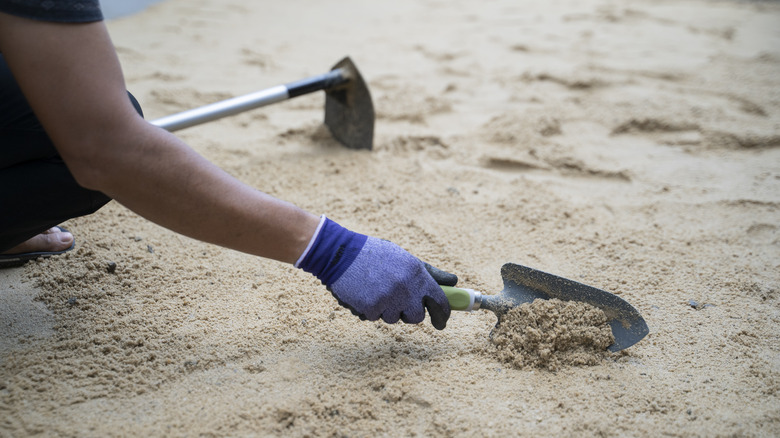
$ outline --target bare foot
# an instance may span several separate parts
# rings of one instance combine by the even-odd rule
[[[67,249],[73,244],[74,238],[70,232],[63,231],[57,227],[53,227],[34,237],[2,253],[3,254],[16,254],[32,252],[52,252],[63,251]]]

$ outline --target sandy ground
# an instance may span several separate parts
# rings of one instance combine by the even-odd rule
[[[779,436],[780,430],[780,4],[759,2],[570,0],[566,1],[306,1],[168,0],[136,16],[108,22],[131,89],[152,118],[327,71],[344,55],[352,56],[369,84],[377,111],[375,151],[350,151],[336,144],[321,127],[323,94],[315,94],[180,132],[193,147],[245,182],[362,232],[393,240],[425,260],[461,276],[460,285],[495,293],[501,289],[500,266],[511,260],[614,292],[635,305],[652,331],[641,343],[590,366],[516,369],[498,360],[488,336],[496,317],[486,312],[456,313],[440,333],[429,326],[361,322],[339,306],[314,278],[288,266],[196,242],[165,230],[112,203],[95,215],[67,222],[79,245],[71,254],[0,272],[0,436],[131,436]]]

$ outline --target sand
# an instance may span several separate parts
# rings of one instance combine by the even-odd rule
[[[607,348],[613,344],[615,340],[604,311],[583,302],[537,299],[532,302],[515,307],[506,312],[498,325],[491,333],[490,339],[495,346],[495,354],[498,359],[519,369],[530,367],[545,368],[550,371],[558,371],[562,366],[595,365],[608,356]]]
[[[343,309],[313,277],[288,266],[190,240],[151,223],[113,202],[94,215],[66,222],[77,238],[77,249],[66,255],[0,272],[0,436],[632,436],[779,436],[780,432],[780,56],[780,6],[775,2],[607,0],[530,2],[402,1],[271,2],[167,0],[137,15],[108,22],[129,84],[149,119],[323,72],[347,54],[354,59],[371,89],[377,112],[375,150],[349,151],[332,140],[322,126],[324,96],[320,93],[179,132],[194,148],[246,183],[365,233],[392,240],[428,262],[459,275],[460,285],[490,293],[501,291],[500,267],[506,262],[519,263],[616,293],[636,307],[646,319],[651,333],[637,345],[588,365],[517,368],[498,359],[488,336],[497,319],[490,312],[454,313],[443,332],[429,326],[362,322]]]

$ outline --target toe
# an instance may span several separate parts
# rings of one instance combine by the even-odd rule
[[[46,241],[45,245],[50,249],[43,249],[43,251],[62,251],[68,248],[72,245],[74,240],[73,236],[70,232],[64,231],[57,229],[57,231],[43,235]]]
[[[6,254],[20,254],[34,252],[54,252],[63,251],[69,248],[73,243],[74,239],[72,234],[55,227],[36,236],[3,253]]]

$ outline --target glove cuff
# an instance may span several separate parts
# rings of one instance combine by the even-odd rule
[[[323,226],[327,219],[325,215],[321,215],[319,223],[316,229],[307,246],[293,266],[296,268],[300,268],[303,261],[307,256],[311,250],[321,231]]]
[[[323,215],[316,231],[307,248],[296,263],[295,266],[316,276],[324,285],[329,286],[339,279],[346,269],[350,266],[362,249],[368,237],[351,231],[341,226]]]

